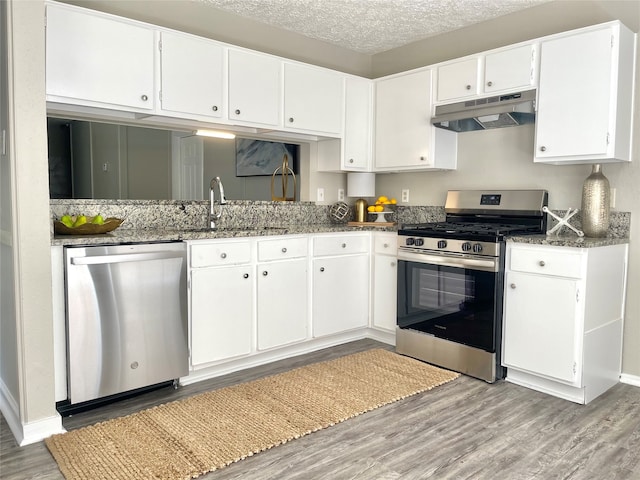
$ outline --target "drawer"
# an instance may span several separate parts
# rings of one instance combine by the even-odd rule
[[[334,236],[314,237],[313,256],[327,256],[362,253],[369,253],[369,235],[338,235]]]
[[[262,240],[258,242],[258,261],[269,261],[303,257],[307,256],[308,248],[308,242],[307,238],[292,238],[283,237],[271,240]]]
[[[374,248],[376,254],[384,254],[396,256],[397,254],[397,234],[391,234],[387,235],[385,234],[375,234],[374,237]]]
[[[251,246],[249,241],[243,242],[220,242],[204,244],[191,245],[190,249],[191,259],[191,267],[196,268],[201,267],[227,265],[235,265],[251,262]]]
[[[582,254],[568,249],[547,249],[539,248],[533,249],[513,247],[511,251],[509,270],[523,272],[565,277],[578,278],[582,278]]]

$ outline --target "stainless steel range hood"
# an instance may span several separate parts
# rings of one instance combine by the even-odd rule
[[[436,106],[435,115],[432,119],[434,126],[456,132],[462,132],[507,127],[533,123],[535,119],[535,100],[536,94],[535,90],[522,92],[480,99],[464,101],[452,104]]]

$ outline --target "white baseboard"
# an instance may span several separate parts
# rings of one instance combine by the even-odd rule
[[[62,417],[58,414],[49,417],[25,424],[21,422],[19,410],[17,403],[2,380],[0,378],[0,410],[5,419],[19,446],[23,446],[38,442],[54,434],[63,433],[66,431],[62,425]]]
[[[624,373],[620,375],[620,382],[623,383],[632,385],[638,387],[640,387],[640,376],[632,375]]]

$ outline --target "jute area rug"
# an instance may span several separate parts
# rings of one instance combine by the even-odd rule
[[[313,364],[262,379],[209,392],[48,438],[46,444],[67,480],[127,480],[150,479],[177,480],[194,478],[275,446],[330,426],[387,404],[433,388],[457,378],[457,374],[381,349],[374,349],[332,360]]]

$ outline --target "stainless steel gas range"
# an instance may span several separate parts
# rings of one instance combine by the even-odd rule
[[[402,226],[398,233],[398,288],[396,348],[399,353],[491,382],[505,377],[500,356],[502,332],[502,311],[504,272],[505,239],[510,235],[539,234],[546,231],[546,215],[542,209],[549,204],[546,190],[457,190],[448,192],[445,205],[446,221]]]

